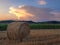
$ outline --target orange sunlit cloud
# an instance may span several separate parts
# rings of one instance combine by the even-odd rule
[[[21,18],[19,17],[26,19],[29,17],[33,17],[35,16],[31,14],[26,11],[26,10],[18,8],[11,7],[8,9],[10,9],[9,13],[16,15],[19,20]]]

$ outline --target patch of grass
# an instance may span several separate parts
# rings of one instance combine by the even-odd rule
[[[8,25],[6,24],[0,24],[0,31],[5,31],[6,30]]]
[[[60,29],[60,24],[30,24],[30,28],[33,29]],[[6,30],[8,25],[6,24],[0,24],[0,31],[2,31]]]
[[[30,24],[30,28],[33,29],[60,29],[60,24]]]

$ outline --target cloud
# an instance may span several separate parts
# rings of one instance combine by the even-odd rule
[[[18,19],[23,20],[28,20],[37,21],[44,20],[48,20],[48,16],[49,18],[48,13],[45,12],[48,12],[49,9],[44,8],[46,9],[40,8],[42,9],[31,6],[18,6],[18,8],[10,7],[10,9],[9,13],[16,15]]]
[[[59,20],[60,22],[60,12],[58,11],[54,11],[53,9],[45,8],[39,8],[31,6],[23,6],[19,7],[19,6],[16,8],[12,7],[14,8],[10,7],[10,11],[12,11],[10,13],[15,15],[19,20],[31,20],[36,22],[39,21],[44,21],[55,20]]]
[[[14,14],[16,17],[17,15],[18,21],[19,19],[22,20],[30,20],[28,19],[35,16],[33,15],[32,14],[27,12],[26,9],[20,9],[24,6],[18,6],[18,8],[11,7],[8,9],[10,9],[9,13]]]
[[[38,3],[38,4],[42,5],[46,5],[48,3],[44,0],[39,0]]]
[[[60,21],[60,12],[58,11],[53,11],[49,13],[52,15],[50,19],[53,20],[55,20]]]
[[[21,8],[25,6],[26,5],[22,5],[18,6],[18,8]]]

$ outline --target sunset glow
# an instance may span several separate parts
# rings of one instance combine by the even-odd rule
[[[8,9],[10,9],[9,13],[16,15],[19,20],[21,16],[23,19],[23,17],[26,18],[29,16],[33,17],[33,15],[29,13],[27,13],[27,11],[23,9],[19,9],[11,7]]]

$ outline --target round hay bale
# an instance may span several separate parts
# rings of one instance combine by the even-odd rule
[[[10,24],[9,24],[7,28],[7,36],[9,40],[21,40],[29,35],[30,31],[30,28],[28,23],[24,22],[14,22]]]

